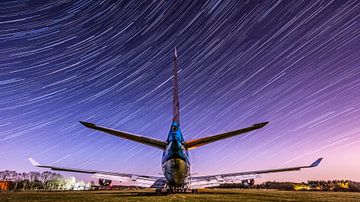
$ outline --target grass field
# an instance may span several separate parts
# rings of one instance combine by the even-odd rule
[[[311,192],[289,191],[263,190],[235,189],[208,189],[206,190],[200,190],[198,194],[185,193],[162,195],[156,195],[153,190],[132,190],[110,191],[84,191],[62,192],[0,192],[0,201],[62,201],[161,201],[202,201],[206,202],[213,201],[360,201],[360,193],[338,192]]]

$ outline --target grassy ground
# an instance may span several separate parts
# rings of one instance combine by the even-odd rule
[[[12,193],[0,192],[0,201],[61,201],[161,201],[202,201],[206,202],[213,201],[360,201],[360,193],[336,192],[311,192],[289,191],[263,190],[225,189],[211,189],[209,190],[200,190],[198,194],[184,193],[164,195],[156,195],[153,190],[138,190],[104,191],[84,191],[62,192],[14,192]]]

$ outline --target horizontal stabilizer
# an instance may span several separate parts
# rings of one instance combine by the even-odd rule
[[[253,126],[237,130],[219,134],[194,140],[191,140],[184,143],[185,147],[189,150],[192,149],[220,140],[232,137],[238,135],[255,130],[259,129],[263,127],[270,122],[264,122],[262,123],[258,123],[253,125]]]
[[[161,149],[165,150],[166,148],[167,143],[164,141],[159,140],[151,138],[145,137],[138,135],[133,134],[126,132],[120,131],[113,129],[103,127],[92,123],[84,122],[80,121],[80,123],[89,128],[100,131],[119,137],[137,142],[151,146]]]

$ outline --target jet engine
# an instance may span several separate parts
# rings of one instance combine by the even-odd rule
[[[249,179],[247,180],[242,180],[242,182],[241,182],[244,187],[249,187],[254,185],[255,181],[254,179]]]
[[[99,181],[99,185],[104,186],[110,186],[112,182],[111,180],[105,179],[100,178]]]

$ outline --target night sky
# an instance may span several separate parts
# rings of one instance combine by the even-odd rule
[[[298,172],[262,175],[262,180],[297,181],[312,179],[343,179],[360,180],[360,65],[360,2],[340,0],[330,1],[239,1],[114,1],[106,0],[56,1],[0,1],[0,170],[10,169],[18,171],[45,170],[33,167],[25,157],[31,156],[41,163],[67,167],[157,175],[161,172],[161,150],[119,138],[86,128],[77,121],[81,120],[133,133],[165,140],[170,127],[172,115],[172,64],[174,48],[178,49],[181,129],[186,140],[202,137],[249,126],[255,123],[269,121],[268,126],[245,135],[213,143],[190,151],[192,173],[213,174],[309,164],[319,157],[325,157],[319,167]]]

